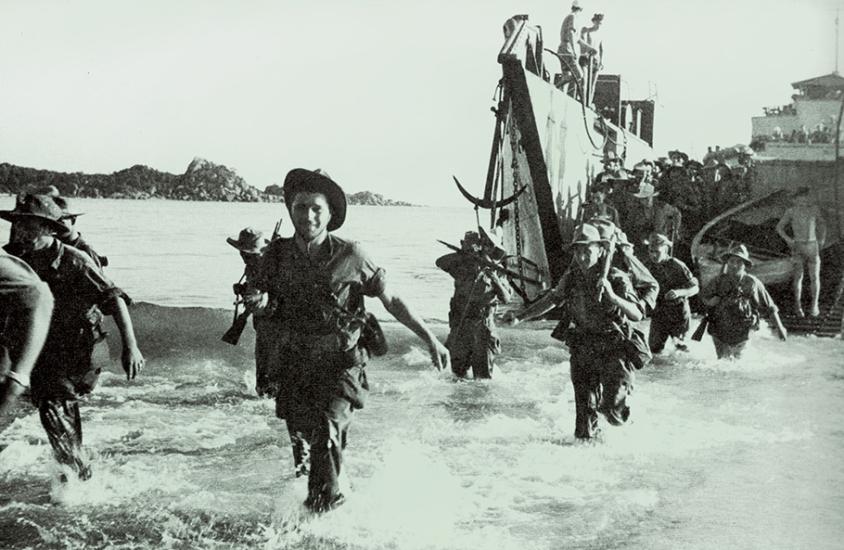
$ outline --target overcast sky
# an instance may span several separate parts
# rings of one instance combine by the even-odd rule
[[[325,168],[347,191],[372,190],[392,198],[427,204],[461,204],[450,174],[480,192],[486,170],[493,127],[492,96],[501,70],[495,59],[502,44],[501,24],[512,14],[524,13],[544,29],[546,46],[556,48],[561,22],[571,2],[484,0],[383,0],[233,1],[187,0],[0,1],[0,162],[57,170],[108,173],[137,164],[181,174],[195,155],[229,166],[257,188],[279,182],[291,167]],[[831,72],[835,66],[835,12],[844,0],[581,0],[585,13],[604,12],[605,72],[622,74],[626,98],[641,99],[657,93],[656,152],[681,148],[700,158],[707,145],[749,142],[750,117],[761,113],[761,106],[788,104],[792,82]]]

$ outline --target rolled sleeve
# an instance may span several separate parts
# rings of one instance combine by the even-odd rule
[[[758,309],[761,315],[769,316],[778,311],[778,307],[762,282],[755,279],[754,284],[754,298],[757,303]]]
[[[72,260],[75,265],[74,271],[77,275],[74,288],[75,292],[97,306],[107,315],[112,315],[116,312],[114,308],[114,300],[121,297],[127,304],[131,304],[131,300],[127,294],[104,275],[102,271],[90,257],[81,253],[78,255],[74,255]]]
[[[564,302],[566,298],[566,287],[568,286],[571,273],[567,271],[560,279],[556,285],[550,290],[548,295],[550,300],[556,305],[558,306]]]
[[[384,269],[376,265],[365,251],[361,248],[359,244],[355,243],[353,247],[353,254],[358,260],[361,288],[361,292],[364,296],[371,297],[376,297],[381,295],[386,289],[386,273]]]

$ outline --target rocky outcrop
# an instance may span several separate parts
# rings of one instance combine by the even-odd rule
[[[0,162],[0,192],[13,193],[55,185],[61,195],[75,197],[142,199],[157,198],[180,200],[240,202],[283,202],[282,187],[274,184],[266,187],[264,192],[250,185],[232,169],[198,157],[192,160],[183,174],[179,175],[159,171],[144,165],[137,165],[109,174],[64,173],[18,166]],[[386,199],[381,195],[368,192],[347,195],[350,204],[404,206],[412,206],[407,203]]]
[[[384,197],[380,194],[374,193],[367,191],[360,192],[346,195],[348,203],[352,205],[390,206],[413,206],[412,204],[401,201],[395,201]]]
[[[230,202],[257,202],[262,200],[262,193],[254,187],[247,185],[245,181],[232,170],[222,165],[217,165],[201,158],[194,158],[178,181],[169,198],[184,200],[214,200]]]
[[[277,184],[273,184],[266,187],[264,191],[265,194],[270,195],[276,196],[280,198],[283,197],[283,187]]]

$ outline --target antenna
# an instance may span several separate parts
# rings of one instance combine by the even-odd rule
[[[835,26],[836,33],[835,34],[835,69],[834,73],[838,75],[839,61],[839,10],[837,7],[836,11]]]

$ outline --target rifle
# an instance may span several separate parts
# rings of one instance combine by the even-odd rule
[[[701,341],[710,321],[709,314],[709,309],[702,319],[700,323],[691,337],[692,340],[697,342]],[[726,273],[726,264],[723,264],[721,270],[720,274]]]
[[[251,314],[251,312],[247,310],[239,314],[238,309],[240,302],[236,302],[235,309],[234,318],[231,326],[221,338],[222,341],[232,345],[237,345],[244,329],[245,329],[248,319]]]
[[[512,278],[534,284],[542,285],[542,282],[538,280],[524,276],[517,272],[506,268],[494,262],[480,256],[474,253],[468,252],[459,247],[440,240],[437,241],[454,251],[460,254],[463,254],[482,266],[492,269],[500,273]]]
[[[239,307],[242,302],[240,295],[243,286],[242,282],[246,276],[245,272],[238,282],[232,286],[236,297],[233,322],[231,326],[221,338],[222,341],[232,345],[237,345],[240,337],[246,325],[248,318],[252,312],[244,308],[243,312],[239,314]]]
[[[270,241],[271,242],[279,238],[280,236],[280,228],[283,220],[280,218],[277,222],[274,228]]]
[[[597,299],[599,303],[604,292],[603,282],[608,276],[612,263],[616,247],[616,240],[614,234],[609,240],[609,248],[605,257],[601,277],[598,282],[598,295]]]
[[[692,340],[697,342],[701,341],[705,333],[709,323],[709,314],[705,314],[700,323],[691,337]]]

